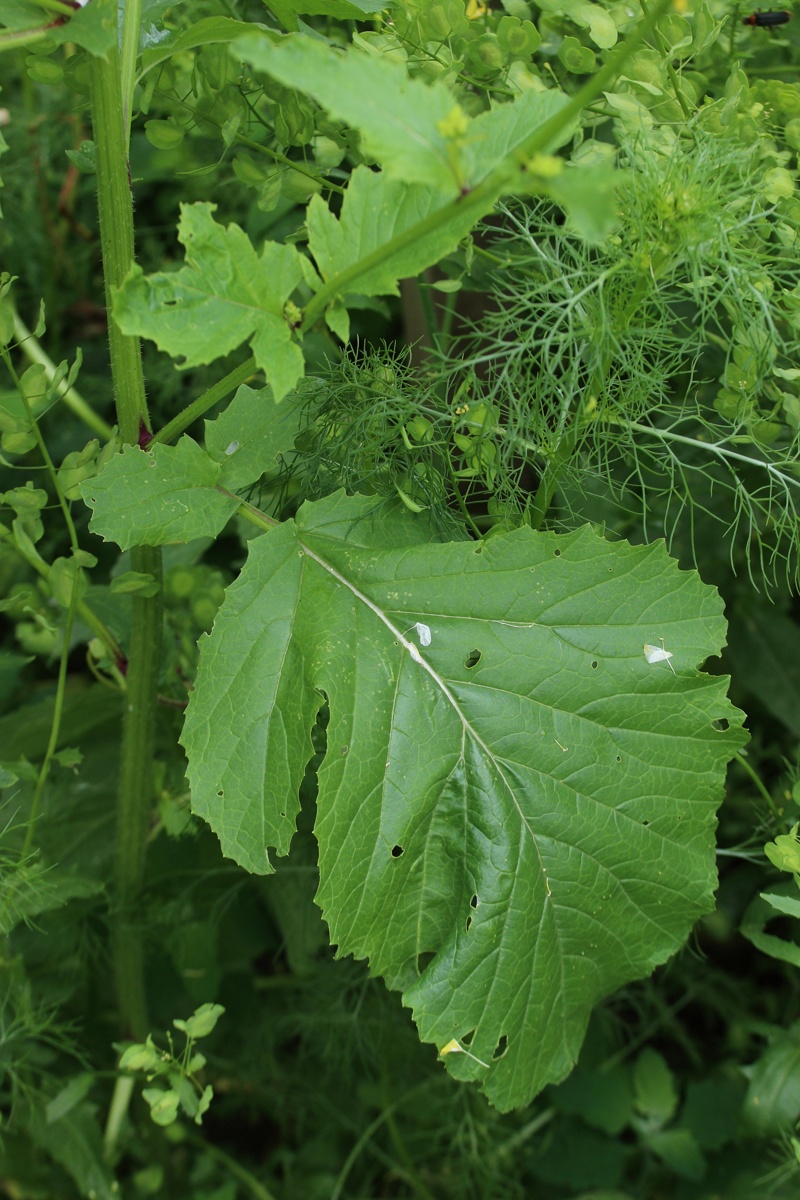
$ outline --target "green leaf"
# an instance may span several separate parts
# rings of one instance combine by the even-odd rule
[[[787,1030],[779,1030],[766,1051],[749,1070],[750,1080],[743,1108],[743,1117],[748,1128],[762,1137],[772,1137],[788,1131],[800,1116],[800,1024],[796,1023]]]
[[[150,1075],[162,1073],[166,1070],[166,1063],[165,1056],[153,1042],[152,1036],[148,1034],[146,1042],[129,1045],[122,1054],[119,1065],[119,1070],[143,1071]]]
[[[567,17],[579,27],[588,29],[591,40],[601,49],[609,49],[615,45],[618,39],[617,27],[610,13],[598,5],[587,0],[538,0],[538,7],[545,12],[550,12]]]
[[[793,896],[782,895],[778,893],[761,893],[762,900],[769,904],[780,913],[800,919],[800,899]]]
[[[693,1136],[688,1129],[676,1129],[660,1130],[649,1134],[645,1140],[648,1147],[679,1176],[693,1180],[703,1179],[706,1169],[705,1159]]]
[[[416,238],[398,252],[381,256],[379,252],[390,240],[408,231],[443,207],[442,194],[433,188],[406,185],[361,166],[353,170],[338,219],[318,196],[312,197],[307,210],[309,246],[323,279],[328,282],[355,264],[375,254],[377,261],[353,280],[352,287],[362,295],[399,294],[398,279],[416,275],[454,250],[462,239],[471,231],[479,217],[490,210],[495,200],[490,199],[480,213],[474,209],[458,211],[447,221]]]
[[[343,20],[362,20],[365,14],[376,13],[386,6],[384,0],[269,0],[265,0],[266,6],[287,29],[298,29],[297,15],[321,15]]]
[[[391,177],[405,182],[430,185],[451,196],[457,194],[466,180],[460,149],[468,122],[448,87],[436,82],[430,85],[411,78],[405,65],[390,58],[368,54],[354,47],[343,54],[331,45],[303,34],[292,34],[277,42],[255,32],[238,39],[231,48],[234,54],[288,86],[308,93],[334,117],[359,130],[366,152],[379,161]],[[461,114],[462,122],[452,123],[454,111]]]
[[[725,628],[719,596],[692,572],[679,571],[662,546],[611,545],[587,529],[563,537],[521,529],[482,544],[414,545],[403,535],[418,536],[414,517],[383,527],[374,500],[335,495],[250,544],[249,558],[202,646],[201,662],[184,729],[194,810],[210,822],[228,855],[252,872],[270,873],[269,849],[287,853],[298,813],[298,788],[313,751],[310,732],[324,697],[331,709],[317,806],[320,882],[318,898],[340,953],[369,958],[372,971],[403,991],[424,1040],[442,1047],[456,1038],[469,1053],[447,1055],[446,1065],[457,1078],[476,1080],[503,1110],[528,1102],[546,1083],[564,1078],[574,1064],[592,1005],[623,982],[649,972],[679,947],[695,919],[714,905],[714,811],[720,799],[725,763],[742,741],[741,716],[725,698],[725,680],[699,673],[696,666],[721,648]],[[677,674],[644,658],[642,647],[664,637]],[[431,634],[422,650],[417,625]]]
[[[608,1070],[591,1070],[579,1065],[568,1078],[553,1094],[553,1101],[561,1111],[577,1115],[587,1124],[613,1137],[617,1136],[633,1119],[633,1093],[630,1069],[626,1066],[618,1065]]]
[[[777,836],[774,841],[766,844],[764,848],[766,856],[779,870],[800,873],[800,839],[798,839],[798,831],[800,824],[796,822],[788,834]]]
[[[56,868],[46,869],[36,862],[18,864],[14,869],[4,868],[0,885],[0,934],[7,935],[22,922],[30,922],[40,915],[57,909],[74,899],[85,899],[96,895],[102,891],[102,885],[95,880]]]
[[[32,761],[42,758],[47,750],[54,719],[55,697],[50,695],[45,698],[22,706],[0,717],[0,744],[4,758],[8,763],[24,756]],[[70,702],[64,708],[59,731],[58,748],[96,741],[100,730],[109,722],[118,720],[122,709],[122,698],[109,691],[107,687],[97,684],[70,695]]]
[[[222,473],[221,467],[187,435],[183,435],[174,447],[157,444],[147,451],[128,445],[96,476],[81,486],[84,502],[94,510],[90,528],[106,540],[113,540],[123,549],[142,544],[161,545],[170,542],[188,542],[196,538],[218,534],[239,506],[239,499],[218,489]]]
[[[91,1200],[115,1200],[119,1193],[119,1187],[105,1164],[100,1126],[97,1119],[95,1106],[83,1102],[56,1121],[47,1122],[38,1108],[31,1108],[26,1122],[32,1142],[63,1167],[72,1178],[80,1195]]]
[[[701,1150],[715,1151],[728,1142],[734,1142],[738,1135],[740,1111],[744,1095],[745,1084],[738,1069],[734,1068],[731,1073],[720,1078],[709,1077],[688,1083],[686,1090],[686,1100],[681,1113],[681,1125],[689,1129]]]
[[[554,198],[566,211],[570,227],[588,242],[597,244],[606,238],[619,223],[618,189],[625,182],[626,174],[609,166],[600,165],[577,168],[568,168],[552,180],[549,190]]]
[[[55,25],[38,4],[25,2],[21,0],[4,0],[0,20],[3,28],[19,31],[40,28],[47,23],[46,35],[48,42],[58,44],[69,42],[81,46],[92,54],[104,58],[113,45],[117,30],[117,0],[95,0],[77,9],[63,24]]]
[[[219,1019],[225,1013],[225,1007],[218,1004],[206,1003],[199,1006],[188,1020],[175,1019],[172,1024],[178,1029],[186,1034],[188,1038],[196,1039],[208,1036],[213,1030]]]
[[[796,967],[800,967],[800,945],[789,939],[765,932],[767,924],[775,919],[778,908],[776,901],[781,895],[795,897],[797,893],[797,888],[793,881],[776,884],[769,896],[757,895],[749,904],[742,918],[740,929],[741,934],[763,953],[780,961],[786,962]]]
[[[303,276],[299,253],[294,246],[266,242],[259,256],[245,233],[234,223],[225,228],[213,221],[214,204],[182,205],[178,236],[185,248],[187,265],[176,272],[160,272],[147,276],[136,266],[113,296],[114,315],[123,332],[152,338],[161,349],[175,356],[183,355],[182,367],[208,364],[239,346],[249,338],[257,362],[264,370],[279,401],[303,374],[303,357],[284,314],[284,306]]]
[[[746,604],[739,602],[731,618],[730,657],[733,675],[759,700],[772,715],[783,723],[796,737],[800,737],[800,630],[795,622],[766,602],[759,604],[753,599]]]
[[[254,389],[242,384],[222,414],[212,421],[205,421],[205,437],[206,449],[211,458],[220,465],[220,484],[232,490],[244,487],[258,479],[262,474],[276,469],[278,456],[287,455],[292,451],[301,413],[297,396],[289,395],[280,405],[276,405],[271,388]]]
[[[95,1075],[85,1072],[72,1077],[69,1081],[53,1099],[48,1102],[45,1109],[46,1119],[49,1124],[61,1119],[86,1097],[95,1081]]]
[[[576,38],[567,36],[563,39],[558,49],[558,57],[568,71],[574,74],[590,74],[596,66],[596,57],[594,51],[584,45]]]
[[[670,1120],[676,1111],[678,1100],[671,1072],[662,1056],[655,1050],[647,1048],[639,1056],[634,1067],[634,1087],[636,1108],[644,1115],[662,1122]]]
[[[172,1090],[165,1090],[158,1088],[147,1088],[142,1091],[143,1097],[150,1107],[150,1115],[154,1123],[161,1126],[171,1125],[177,1118],[180,1099],[179,1093]]]
[[[251,33],[256,28],[267,32],[266,27],[255,23],[238,21],[232,18],[221,16],[211,16],[193,23],[189,28],[174,32],[151,49],[145,50],[142,56],[142,64],[138,79],[140,80],[153,68],[171,59],[176,55],[208,45],[228,43],[247,33]]]

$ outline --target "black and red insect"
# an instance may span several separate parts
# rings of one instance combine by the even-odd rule
[[[745,26],[752,26],[769,27],[778,26],[786,23],[792,18],[792,13],[786,10],[778,10],[780,11],[760,12],[755,12],[744,18],[742,22]]]

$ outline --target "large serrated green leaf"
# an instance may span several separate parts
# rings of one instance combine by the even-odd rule
[[[250,556],[204,645],[184,732],[194,807],[218,832],[224,852],[253,872],[269,873],[268,849],[286,854],[295,824],[298,786],[312,753],[310,728],[325,696],[330,708],[325,760],[319,773],[318,822],[320,901],[338,951],[366,958],[413,1009],[422,1038],[444,1048],[453,1038],[469,1045],[469,1054],[448,1054],[447,1065],[458,1078],[476,1081],[503,1110],[526,1102],[547,1083],[563,1078],[574,1064],[592,1005],[619,984],[649,972],[679,947],[697,916],[711,908],[715,881],[714,826],[726,762],[742,742],[741,715],[727,700],[724,679],[699,673],[697,666],[723,646],[725,627],[719,596],[692,572],[681,572],[660,543],[646,548],[607,543],[587,529],[561,536],[520,530],[482,544],[411,545],[399,525],[382,529],[372,501],[338,495],[300,510],[298,518],[250,544]],[[642,650],[662,637],[673,658],[649,664]]]
[[[295,246],[267,242],[258,255],[246,234],[234,223],[225,228],[213,220],[214,205],[206,202],[182,206],[177,236],[186,249],[186,266],[175,272],[158,272],[148,276],[135,266],[114,296],[114,318],[125,333],[148,337],[169,354],[183,356],[182,366],[205,365],[226,354],[249,339],[258,365],[264,369],[277,400],[281,399],[303,374],[303,355],[284,316],[284,305],[303,277],[301,258]]]
[[[465,181],[461,168],[459,146],[447,133],[447,119],[457,106],[451,90],[436,81],[429,86],[410,77],[405,66],[386,57],[372,56],[352,47],[343,55],[331,45],[303,34],[291,34],[278,42],[255,32],[233,42],[231,51],[258,70],[265,71],[287,86],[307,92],[332,114],[360,131],[366,151],[379,161],[390,176],[405,182],[430,185],[451,196],[458,193]]]
[[[81,486],[82,498],[93,511],[91,526],[93,532],[125,549],[135,545],[160,545],[170,542],[188,542],[195,538],[218,534],[241,503],[237,497],[219,490],[223,468],[189,437],[184,435],[174,447],[157,444],[147,451],[126,445],[121,453],[112,458],[100,473]]]

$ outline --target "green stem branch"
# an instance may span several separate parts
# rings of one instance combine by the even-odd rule
[[[148,444],[160,443],[169,444],[232,391],[250,379],[258,370],[255,358],[251,356],[243,363],[235,368],[190,404],[180,413],[157,432]]]

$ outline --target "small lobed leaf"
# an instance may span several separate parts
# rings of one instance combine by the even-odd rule
[[[188,1020],[175,1019],[172,1024],[178,1029],[185,1033],[187,1037],[197,1039],[207,1036],[213,1031],[219,1019],[225,1012],[224,1006],[208,1002],[199,1006]]]
[[[257,362],[265,371],[277,400],[281,399],[303,374],[303,356],[284,314],[284,305],[304,276],[299,251],[293,246],[267,242],[258,255],[246,234],[234,223],[225,228],[213,221],[214,204],[182,205],[178,236],[186,250],[186,265],[177,272],[158,272],[148,276],[135,266],[114,296],[113,306],[116,320],[125,333],[148,337],[169,354],[183,356],[182,366],[205,365],[226,354],[249,339]]]
[[[271,388],[254,389],[242,384],[227,407],[214,421],[205,421],[205,441],[207,453],[220,467],[220,483],[228,489],[242,488],[255,481],[265,472],[275,469],[278,456],[290,454],[299,428],[300,411],[296,396],[288,396],[277,406]]]
[[[226,853],[252,872],[271,872],[268,850],[286,854],[294,831],[300,781],[313,752],[310,733],[324,698],[330,711],[317,807],[321,906],[338,950],[365,959],[411,1005],[422,1038],[443,1048],[455,1040],[464,1053],[447,1055],[446,1066],[457,1078],[475,1080],[500,1109],[521,1105],[573,1067],[593,1003],[622,983],[649,972],[682,944],[695,918],[712,907],[715,881],[714,824],[727,761],[742,742],[741,716],[726,699],[724,679],[701,674],[696,667],[723,646],[725,625],[719,596],[692,572],[681,572],[660,543],[646,548],[608,543],[587,529],[561,536],[522,529],[484,543],[418,544],[414,517],[382,527],[374,500],[337,495],[301,509],[297,519],[250,543],[249,558],[202,646],[201,663],[184,730],[194,810],[211,823]],[[646,663],[641,646],[664,637],[677,673]],[[427,647],[412,632],[420,623],[431,633]]]
[[[374,254],[377,261],[358,275],[352,286],[362,295],[399,294],[398,280],[417,274],[452,251],[471,230],[480,216],[491,209],[494,200],[489,198],[483,210],[464,209],[430,230],[413,237],[406,246],[390,255],[377,253],[390,241],[412,230],[445,206],[442,194],[436,188],[411,186],[360,166],[352,172],[339,217],[333,214],[319,197],[312,197],[307,212],[309,247],[322,277],[326,282]]]
[[[134,446],[125,446],[120,454],[111,459],[99,474],[81,486],[81,495],[93,512],[91,527],[100,537],[116,542],[123,550],[140,544],[161,545],[170,542],[188,542],[195,538],[218,534],[239,506],[239,498],[219,490],[222,468],[192,439],[184,434],[174,447],[157,444],[145,452]]]

